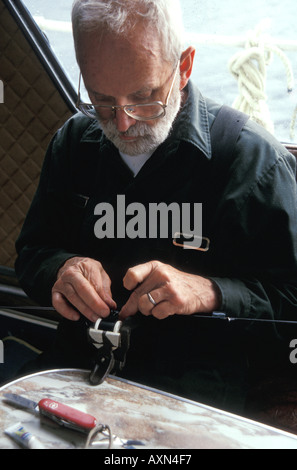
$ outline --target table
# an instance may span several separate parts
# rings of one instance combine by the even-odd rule
[[[152,389],[121,379],[110,376],[99,386],[91,386],[88,381],[89,371],[73,369],[64,369],[39,372],[8,383],[0,388],[0,449],[15,449],[20,447],[3,430],[19,421],[42,442],[46,449],[65,449],[84,448],[86,436],[76,431],[59,428],[55,425],[48,426],[40,422],[39,418],[27,411],[15,407],[5,402],[3,395],[8,392],[20,394],[30,399],[37,401],[43,398],[50,398],[94,415],[100,423],[108,424],[116,438],[114,442],[115,448],[121,448],[124,439],[140,440],[142,445],[135,447],[143,449],[264,449],[292,448],[297,449],[297,436],[261,424],[220,410]],[[107,440],[101,441],[97,438],[97,447],[107,447]]]

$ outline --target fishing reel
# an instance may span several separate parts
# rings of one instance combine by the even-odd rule
[[[89,377],[90,383],[93,385],[100,385],[110,373],[122,370],[126,361],[126,354],[129,348],[130,342],[130,329],[119,320],[119,311],[116,310],[112,310],[109,316],[104,319],[99,318],[93,326],[89,327],[88,332],[88,339],[94,348],[93,363],[94,365]]]

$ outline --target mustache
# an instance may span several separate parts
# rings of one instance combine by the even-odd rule
[[[129,137],[143,137],[147,135],[153,135],[153,129],[148,125],[145,123],[139,122],[134,125],[130,127],[127,131],[123,132],[119,132],[119,135],[121,135]]]
[[[123,132],[118,131],[115,123],[111,121],[103,122],[101,121],[102,127],[103,125],[103,130],[110,136],[117,137],[121,136],[134,137],[143,137],[150,136],[154,135],[154,129],[152,129],[149,125],[144,122],[138,122],[131,126],[127,131]]]

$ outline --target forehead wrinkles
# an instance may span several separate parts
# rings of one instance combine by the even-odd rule
[[[127,97],[135,95],[148,93],[158,89],[163,85],[165,80],[162,80],[163,74],[152,73],[151,70],[140,70],[133,73],[130,69],[126,67],[119,72],[115,71],[114,73],[107,69],[98,73],[88,74],[85,79],[85,84],[88,91],[90,93],[101,95],[105,97],[116,98]]]
[[[139,23],[127,36],[117,34],[106,31],[95,31],[87,33],[80,33],[77,45],[77,53],[79,65],[83,65],[91,56],[100,58],[101,57],[108,61],[108,57],[118,60],[123,56],[129,58],[129,63],[140,60],[149,60],[162,63],[167,62],[162,51],[161,41],[155,29],[148,27],[143,23]]]
[[[132,32],[128,37],[115,34],[110,32],[98,31],[87,33],[80,33],[77,44],[77,56],[79,65],[84,65],[88,61],[90,57],[98,57],[102,56],[106,59],[108,56],[113,57],[119,60],[122,55],[130,56],[130,60],[142,58],[149,58],[158,61],[163,61],[159,39],[153,32],[147,29],[137,28],[139,29]]]
[[[98,34],[90,34],[84,36],[80,44],[79,53],[81,58],[80,65],[87,89],[109,96],[128,95],[140,91],[145,87],[150,88],[156,88],[163,84],[171,70],[169,64],[163,61],[159,53],[158,42],[149,43],[148,38],[138,38],[137,43],[126,40],[120,40],[108,34],[103,36],[98,37]]]

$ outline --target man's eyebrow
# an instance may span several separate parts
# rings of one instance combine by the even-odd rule
[[[105,98],[111,99],[115,98],[113,96],[105,95],[102,93],[101,92],[90,89],[88,89],[88,92],[93,95],[96,96],[104,97]]]
[[[151,94],[158,90],[159,90],[160,87],[156,87],[146,86],[134,92],[132,92],[127,96],[130,97],[128,96],[134,97],[132,96],[142,95],[146,93],[150,92]],[[88,91],[95,96],[100,96],[101,98],[108,99],[115,99],[115,97],[110,95],[106,95],[100,92],[101,91],[97,91],[90,89]]]
[[[150,86],[146,86],[140,89],[135,92],[131,93],[129,96],[136,95],[145,94],[143,93],[151,92],[155,91],[157,88],[158,90],[158,88]]]

